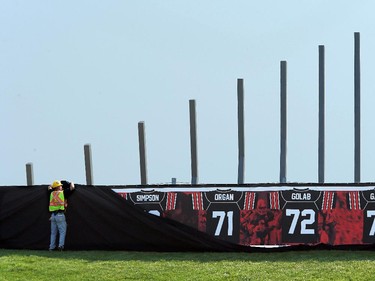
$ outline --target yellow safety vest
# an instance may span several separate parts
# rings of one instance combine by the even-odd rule
[[[50,193],[49,210],[51,212],[61,210],[65,210],[64,202],[65,200],[63,191],[54,191]]]

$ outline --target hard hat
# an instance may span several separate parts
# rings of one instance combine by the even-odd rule
[[[57,180],[56,180],[52,183],[51,187],[52,185],[52,188],[56,188],[57,187],[62,186],[62,185],[61,181]]]

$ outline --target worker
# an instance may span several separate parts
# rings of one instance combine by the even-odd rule
[[[55,180],[48,188],[49,194],[49,211],[51,214],[50,220],[51,222],[51,230],[49,250],[52,251],[56,250],[63,251],[64,249],[65,239],[67,227],[66,219],[65,214],[67,207],[67,199],[75,189],[75,186],[73,182]],[[56,244],[57,234],[59,234],[59,239],[57,249]]]

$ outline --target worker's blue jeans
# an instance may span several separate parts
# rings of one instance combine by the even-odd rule
[[[59,234],[59,240],[58,247],[64,247],[64,245],[66,233],[67,226],[65,217],[64,213],[52,213],[51,218],[51,231],[50,244],[49,249],[52,250],[56,248],[56,242],[57,234]]]

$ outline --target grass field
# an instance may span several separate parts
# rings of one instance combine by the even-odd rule
[[[375,280],[375,251],[295,251],[280,253],[171,253],[149,252],[136,252],[76,251],[57,252],[18,250],[0,250],[0,280],[48,280],[52,281],[63,280],[168,280]]]

